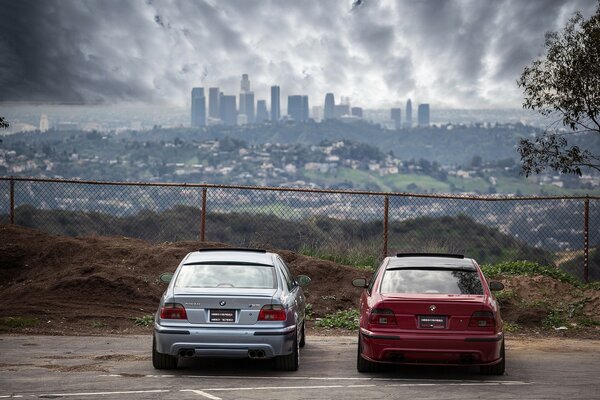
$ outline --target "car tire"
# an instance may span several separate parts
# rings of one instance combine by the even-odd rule
[[[306,342],[305,339],[305,323],[303,320],[301,331],[301,338],[299,342],[299,347],[301,348],[305,347]]]
[[[373,372],[377,371],[378,367],[376,363],[369,361],[362,357],[362,341],[360,333],[359,334],[357,350],[357,368],[358,372],[365,373]]]
[[[293,350],[291,354],[282,356],[275,357],[275,367],[277,370],[288,371],[297,371],[299,367],[299,358],[300,360],[298,336],[296,332],[294,339],[293,346]]]
[[[502,360],[498,363],[493,365],[487,366],[480,366],[480,373],[486,375],[504,375],[505,371],[505,345],[503,339],[500,353]]]
[[[177,368],[178,359],[176,356],[172,356],[167,354],[159,353],[156,348],[156,340],[153,336],[152,355],[152,359],[153,367],[160,370],[167,369],[173,369]]]

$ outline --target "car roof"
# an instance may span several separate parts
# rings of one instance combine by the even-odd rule
[[[444,268],[453,269],[458,268],[463,269],[476,270],[476,269],[473,259],[467,258],[462,258],[439,256],[428,256],[412,256],[388,257],[388,261],[386,269],[417,268]]]
[[[238,262],[249,263],[273,265],[273,253],[262,251],[258,251],[250,249],[217,249],[203,250],[202,250],[189,253],[184,260],[184,264],[199,262],[209,262],[213,261],[217,262],[229,262],[234,263]]]

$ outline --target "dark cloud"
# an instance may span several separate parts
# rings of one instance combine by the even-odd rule
[[[320,105],[327,91],[352,97],[355,104],[367,107],[403,104],[407,97],[444,106],[463,107],[519,106],[522,96],[515,83],[523,68],[542,52],[545,31],[560,29],[576,9],[589,16],[595,9],[597,0],[496,0],[346,1],[251,0],[247,1],[208,0],[202,1],[152,0],[0,0],[0,101],[83,103],[114,103],[122,101],[152,103],[186,103],[191,86],[220,86],[225,93],[237,93],[241,73],[249,73],[257,98],[267,98],[269,85],[280,84],[283,94],[310,94],[312,105]]]

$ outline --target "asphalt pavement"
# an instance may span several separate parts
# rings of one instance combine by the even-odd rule
[[[507,373],[503,376],[485,376],[479,374],[477,368],[419,367],[392,367],[373,374],[361,374],[356,371],[356,337],[307,337],[307,345],[301,352],[300,369],[296,372],[274,371],[270,361],[252,360],[228,360],[186,359],[174,371],[156,371],[151,364],[151,336],[72,337],[68,336],[16,336],[2,335],[0,339],[0,398],[129,399],[287,399],[476,399],[600,399],[600,343],[596,341],[577,341],[576,345],[557,340],[555,344],[539,346],[535,342],[507,341]]]

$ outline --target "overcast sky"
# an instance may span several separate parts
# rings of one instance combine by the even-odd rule
[[[367,0],[355,8],[349,0],[282,1],[216,0],[197,1],[149,0],[0,0],[0,102],[109,103],[131,102],[149,104],[187,105],[192,86],[217,86],[228,95],[238,93],[241,74],[248,72],[256,98],[267,98],[269,85],[280,84],[282,94],[309,94],[311,106],[322,105],[325,92],[334,92],[338,101],[341,96],[350,96],[353,105],[372,108],[402,105],[409,97],[415,102],[428,102],[439,108],[470,108],[521,107],[522,93],[515,82],[524,67],[543,52],[544,32],[562,28],[573,12],[580,10],[586,17],[593,14],[598,0],[481,0],[461,1],[427,0],[385,1]]]

